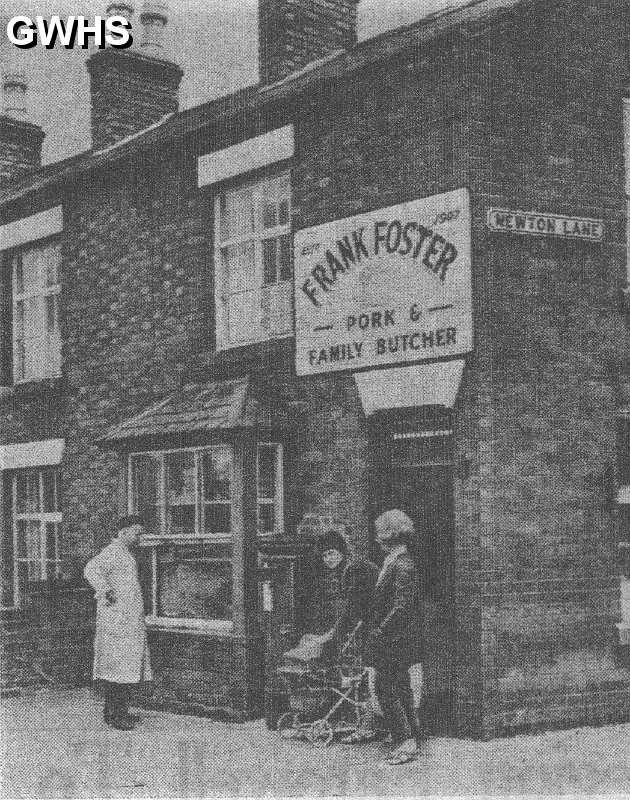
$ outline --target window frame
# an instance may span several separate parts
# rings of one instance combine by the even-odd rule
[[[158,548],[169,543],[195,546],[201,542],[234,543],[233,529],[228,533],[207,533],[203,530],[204,514],[203,484],[201,478],[201,456],[203,452],[219,449],[229,449],[231,457],[230,478],[230,505],[231,513],[235,499],[235,448],[229,441],[220,443],[190,447],[155,449],[129,452],[127,460],[127,501],[128,513],[136,513],[136,492],[133,468],[133,457],[146,455],[160,456],[160,467],[158,493],[158,518],[160,526],[160,534],[143,534],[137,546],[150,552],[150,568],[151,576],[150,597],[151,613],[145,615],[145,621],[148,627],[159,629],[175,629],[204,631],[219,635],[231,635],[234,627],[234,620],[168,617],[158,615],[159,600],[158,595]],[[168,534],[167,529],[167,505],[166,500],[167,482],[167,454],[193,452],[195,456],[195,534]],[[229,561],[233,571],[233,554]]]
[[[38,521],[40,533],[39,543],[40,549],[39,565],[41,574],[39,581],[44,582],[53,579],[59,579],[62,575],[61,541],[60,528],[62,521],[62,517],[60,489],[60,472],[58,468],[41,466],[14,470],[11,479],[12,540],[13,544],[13,600],[15,609],[22,607],[22,599],[20,589],[20,580],[18,564],[36,561],[27,557],[19,558],[18,535],[18,525],[20,521],[29,522]],[[39,511],[35,512],[17,512],[17,487],[18,477],[30,474],[36,473],[38,477],[38,489]],[[54,476],[55,507],[57,511],[44,511],[44,472],[51,472]],[[46,528],[48,524],[55,524],[55,559],[47,559],[47,532]],[[49,576],[49,563],[54,564],[54,576]]]
[[[7,324],[9,335],[8,349],[10,352],[7,358],[10,368],[10,380],[13,385],[33,383],[61,378],[62,372],[62,355],[61,314],[63,247],[61,234],[55,234],[21,244],[2,251],[6,273],[6,283],[10,297],[8,301],[9,317]],[[36,339],[45,345],[46,359],[51,350],[52,336],[47,329],[47,300],[50,296],[55,298],[56,367],[52,374],[45,374],[45,370],[35,375],[20,375],[17,350],[17,303],[25,303],[30,299],[38,299],[38,318],[41,323],[40,334]],[[49,286],[45,276],[39,275],[36,290],[31,292],[17,291],[16,260],[23,265],[24,255],[31,251],[42,250],[53,246],[58,246],[59,258],[56,267],[56,283]],[[22,278],[24,283],[24,274],[22,266]],[[27,355],[25,349],[22,359]]]
[[[272,172],[267,171],[260,174],[227,181],[217,187],[212,199],[213,249],[214,275],[215,333],[216,348],[218,352],[274,340],[287,339],[295,334],[293,283],[294,277],[291,172],[287,165]],[[235,340],[230,335],[228,302],[231,295],[229,291],[229,279],[222,252],[227,248],[245,244],[252,241],[254,250],[254,267],[257,279],[256,290],[260,296],[260,308],[255,335],[243,340]],[[252,211],[254,226],[251,231],[223,240],[221,232],[223,222],[221,212],[222,203],[228,194],[252,190]],[[271,287],[283,287],[290,295],[287,325],[287,331],[280,333],[263,329],[263,311],[264,289]],[[264,242],[271,239],[279,241],[282,236],[288,236],[289,248],[290,277],[284,280],[280,278],[279,265],[274,283],[265,283]],[[269,186],[285,181],[288,186],[287,223],[265,228],[262,219],[262,202],[268,194]]]
[[[256,527],[258,536],[282,536],[284,532],[284,449],[282,443],[275,441],[258,441],[256,451]],[[275,490],[273,498],[263,498],[260,494],[260,448],[274,448]],[[261,529],[260,505],[272,505],[274,509],[274,528],[272,532]]]
[[[127,507],[129,513],[137,513],[138,501],[133,461],[135,456],[160,456],[159,481],[157,496],[160,533],[143,534],[138,546],[148,552],[151,584],[149,593],[151,612],[145,616],[147,625],[159,629],[178,629],[212,633],[218,635],[230,635],[234,629],[234,620],[164,617],[157,614],[159,605],[158,588],[158,548],[169,543],[181,546],[194,546],[202,543],[231,544],[234,548],[235,532],[232,526],[234,505],[243,494],[245,487],[236,485],[237,471],[236,467],[237,449],[234,442],[225,441],[212,444],[184,447],[130,451],[127,456]],[[256,468],[255,473],[256,489],[256,528],[258,536],[282,535],[284,528],[284,448],[280,442],[261,440],[256,442]],[[166,520],[167,454],[184,452],[195,452],[195,485],[196,489],[195,534],[168,534]],[[203,453],[217,449],[229,450],[231,458],[230,477],[230,494],[231,524],[229,533],[205,533],[204,528],[204,497],[201,465]],[[274,448],[275,481],[273,498],[262,498],[259,491],[259,460],[260,448]],[[259,504],[261,500],[274,506],[274,531],[261,531],[259,525]],[[234,570],[234,550],[229,561]],[[229,559],[218,558],[223,562]]]
[[[155,449],[129,452],[127,461],[128,513],[141,513],[136,510],[133,465],[133,456],[160,456],[160,474],[158,492],[158,518],[161,532],[152,534],[143,534],[141,544],[173,542],[182,544],[195,543],[206,540],[218,542],[232,542],[233,532],[205,533],[204,528],[204,515],[200,463],[202,452],[220,449],[229,449],[231,456],[230,481],[230,508],[235,502],[235,483],[234,446],[227,441],[215,444],[176,448]],[[183,453],[192,451],[195,455],[195,534],[173,533],[167,533],[167,512],[166,491],[167,472],[166,455],[173,453]]]

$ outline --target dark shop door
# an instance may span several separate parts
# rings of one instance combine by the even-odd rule
[[[400,508],[414,520],[416,535],[409,549],[419,571],[424,612],[423,631],[423,706],[421,710],[430,731],[439,735],[447,735],[453,732],[454,607],[453,602],[454,558],[453,547],[453,491],[452,440],[446,431],[423,431],[400,439],[390,434],[388,443],[381,440],[379,463],[375,469],[374,516],[390,508]]]

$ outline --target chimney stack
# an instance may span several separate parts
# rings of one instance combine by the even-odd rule
[[[259,71],[260,83],[264,85],[272,84],[301,69],[310,62],[324,57],[336,51],[353,47],[357,41],[357,12],[358,0],[272,0],[259,0]]]
[[[143,28],[142,36],[132,27],[134,46],[128,49],[105,48],[92,54],[87,63],[90,79],[92,150],[101,150],[156,123],[165,116],[178,110],[178,94],[182,73],[181,68],[163,56],[162,44],[163,31],[167,23],[167,3],[146,0],[139,18]],[[109,3],[106,13],[110,16],[116,14],[132,20],[134,9],[132,2],[124,1]]]
[[[42,145],[45,134],[41,127],[29,121],[27,113],[27,102],[28,80],[23,72],[16,70],[4,73],[2,80],[3,97],[0,118],[0,182],[5,182],[18,177],[28,171],[41,166],[41,157]]]

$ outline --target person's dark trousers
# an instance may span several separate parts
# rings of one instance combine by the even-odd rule
[[[131,685],[104,681],[104,694],[105,698],[104,711],[104,718],[106,722],[124,719],[129,717],[128,707],[131,691]]]
[[[376,665],[375,688],[379,703],[383,712],[385,723],[391,735],[393,745],[397,746],[407,739],[418,738],[417,716],[415,712],[408,668],[397,664],[384,662]]]

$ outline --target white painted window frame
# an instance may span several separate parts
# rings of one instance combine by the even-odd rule
[[[138,546],[151,550],[151,612],[145,618],[147,626],[162,629],[194,630],[220,635],[229,635],[233,629],[233,620],[161,617],[157,614],[158,604],[158,573],[157,548],[166,543],[188,544],[193,545],[205,541],[221,543],[233,542],[232,530],[227,534],[205,533],[203,525],[203,496],[200,465],[201,457],[204,452],[220,448],[230,448],[232,459],[230,475],[230,505],[234,504],[235,488],[234,449],[229,443],[198,447],[135,451],[130,453],[128,459],[128,513],[137,513],[133,467],[133,457],[147,455],[160,456],[160,473],[158,489],[158,518],[160,522],[160,533],[155,535],[144,534]],[[194,452],[196,477],[195,518],[195,533],[191,535],[185,534],[167,534],[166,529],[166,456],[170,453]]]
[[[58,237],[53,237],[26,244],[7,252],[10,264],[12,287],[12,351],[13,381],[14,385],[60,377],[61,373],[60,297],[61,293],[61,244]],[[58,247],[59,257],[56,271],[57,282],[48,286],[44,266],[40,262],[37,266],[38,272],[36,280],[30,290],[25,290],[29,283],[25,278],[23,262],[25,254],[54,247]],[[17,321],[20,302],[24,310],[24,319],[26,323],[26,312],[29,302],[36,302],[36,316],[39,322],[39,329],[36,335],[29,340],[23,334],[23,339],[18,339]],[[25,349],[24,356],[26,364],[28,341],[31,348],[39,346],[44,349],[44,360],[36,374],[22,373],[19,344]],[[53,298],[55,313],[55,326],[52,332],[47,330],[47,303],[49,298]],[[17,270],[18,263],[22,271],[22,291],[18,291]],[[49,369],[50,354],[54,352],[54,368]]]
[[[257,467],[256,471],[257,487],[257,527],[259,535],[272,534],[280,537],[284,532],[284,490],[283,475],[284,471],[283,466],[284,460],[283,445],[277,442],[264,442],[260,441],[257,446]],[[265,498],[261,497],[259,491],[260,483],[259,479],[260,467],[260,452],[261,448],[274,448],[275,472],[275,494],[273,498]],[[273,505],[274,509],[274,519],[275,525],[273,531],[266,531],[262,529],[260,514],[260,506],[265,504]]]
[[[284,170],[277,174],[243,182],[223,189],[214,197],[214,233],[215,319],[216,346],[218,351],[249,345],[271,340],[288,338],[294,334],[293,305],[292,297],[293,283],[293,276],[287,280],[277,280],[275,284],[264,284],[264,271],[263,242],[268,239],[276,239],[282,236],[292,237],[291,224],[291,188],[290,171]],[[259,311],[259,318],[250,324],[251,337],[236,340],[231,337],[229,329],[228,306],[230,296],[237,293],[229,293],[229,280],[224,262],[223,253],[228,247],[253,242],[257,290],[260,294]],[[233,192],[240,192],[252,189],[252,199],[254,223],[254,231],[224,240],[221,237],[221,205],[223,197]],[[289,184],[287,223],[269,228],[263,228],[262,213],[263,202],[271,186],[285,181]],[[265,331],[263,325],[263,294],[265,289],[275,293],[288,292],[291,298],[288,308],[285,332]]]
[[[54,467],[43,467],[20,470],[20,474],[29,473],[37,473],[39,485],[39,512],[17,512],[17,484],[19,476],[18,472],[14,472],[11,483],[12,487],[13,570],[13,591],[14,607],[20,608],[22,604],[20,593],[18,564],[31,562],[32,559],[18,557],[18,525],[20,521],[31,522],[35,521],[39,523],[40,535],[40,557],[39,562],[42,582],[49,579],[49,561],[47,557],[46,524],[57,524],[55,542],[54,577],[59,577],[61,573],[60,537],[59,528],[62,522],[62,511],[48,512],[44,511],[44,471],[49,470],[55,472],[55,507],[60,508],[59,489],[59,471]]]

